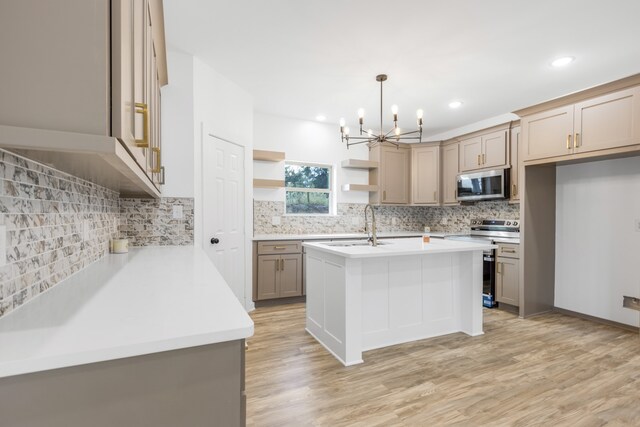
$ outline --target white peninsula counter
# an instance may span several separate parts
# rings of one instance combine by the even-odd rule
[[[306,330],[346,366],[362,363],[362,351],[463,331],[470,336],[483,335],[482,324],[482,252],[495,247],[490,244],[434,239],[423,247],[421,238],[382,240],[376,248],[359,242],[304,243],[306,250]]]

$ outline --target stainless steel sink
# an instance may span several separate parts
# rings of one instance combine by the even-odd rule
[[[370,242],[362,241],[359,241],[355,242],[337,242],[325,243],[325,245],[335,247],[349,247],[368,246],[372,246]],[[378,241],[377,243],[380,247],[380,245],[386,245],[390,243],[382,242]]]

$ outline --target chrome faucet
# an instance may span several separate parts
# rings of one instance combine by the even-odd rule
[[[377,246],[377,240],[376,221],[375,217],[374,206],[370,204],[367,204],[364,209],[365,219],[365,231],[367,232],[368,240],[374,247]],[[371,228],[371,235],[369,238],[369,230],[367,210],[370,207],[372,219]]]

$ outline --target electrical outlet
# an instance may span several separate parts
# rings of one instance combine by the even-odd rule
[[[82,228],[83,242],[87,242],[90,238],[90,221],[88,220],[83,220],[82,224]]]
[[[272,225],[276,226],[281,224],[281,217],[279,216],[273,216],[271,222]]]
[[[183,217],[183,206],[181,205],[174,205],[173,208],[172,215],[173,219],[182,219]]]
[[[635,222],[635,230],[636,232],[640,232],[640,219],[636,219]]]
[[[0,266],[4,266],[6,263],[6,226],[4,225],[0,225]]]

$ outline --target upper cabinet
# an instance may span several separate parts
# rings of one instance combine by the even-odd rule
[[[460,142],[460,172],[465,172],[482,169],[505,167],[508,165],[507,152],[507,130],[497,131],[475,136],[468,139],[465,139]]]
[[[0,99],[0,123],[6,134],[19,135],[19,129],[42,130],[40,133],[24,132],[25,141],[0,141],[1,146],[23,151],[36,160],[47,162],[60,169],[128,194],[144,193],[157,197],[162,177],[160,146],[160,89],[167,81],[162,0],[59,0],[55,2],[43,2],[39,0],[22,0],[3,4],[0,16],[0,50],[3,54],[0,69],[3,80],[12,82],[3,86],[3,95]],[[124,170],[132,165],[122,154],[126,152],[141,171]],[[26,141],[27,136],[39,136],[51,142]],[[124,180],[134,174],[137,180],[131,188]],[[84,155],[86,174],[76,165]],[[75,146],[84,139],[72,135],[87,135],[85,145]],[[123,149],[111,145],[116,139]],[[103,162],[91,157],[103,157]],[[76,157],[65,157],[65,152]]]
[[[525,161],[548,159],[615,149],[640,144],[640,87],[636,86],[578,102],[524,116],[522,120],[523,154]]]
[[[427,146],[420,144],[411,146],[411,203],[417,205],[438,205],[440,197],[440,147],[436,145]]]
[[[457,204],[457,176],[459,173],[459,144],[455,143],[453,144],[442,146],[442,201],[443,205]]]
[[[370,198],[370,203],[375,204],[410,204],[410,189],[411,149],[408,145],[402,143],[399,147],[389,144],[383,144],[372,148],[370,152],[370,160],[378,162],[379,168],[369,171],[369,185],[378,185],[378,191],[371,193]]]

